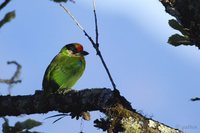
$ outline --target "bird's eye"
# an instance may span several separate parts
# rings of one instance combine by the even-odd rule
[[[77,51],[75,47],[71,47],[67,49],[71,51],[74,53],[77,53]]]
[[[72,52],[74,54],[79,53],[83,51],[83,49],[82,45],[81,45],[77,43],[71,43],[73,44],[69,44],[64,47],[68,48],[66,49]]]

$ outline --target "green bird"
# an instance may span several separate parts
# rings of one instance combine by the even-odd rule
[[[88,52],[84,51],[82,45],[78,43],[72,43],[64,46],[60,51],[53,59],[47,68],[45,72],[42,85],[44,90],[45,94],[49,94],[56,93],[62,94],[66,93],[71,90],[72,86],[77,82],[82,75],[85,69],[85,66],[86,64],[84,56],[88,55]]]

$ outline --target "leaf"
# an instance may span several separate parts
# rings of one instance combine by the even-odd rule
[[[32,119],[28,119],[23,122],[17,122],[14,127],[17,129],[22,131],[23,130],[28,130],[38,126],[42,125],[42,123],[38,121]]]
[[[2,125],[2,132],[4,133],[8,133],[10,130],[9,122],[7,118],[6,117],[2,117],[4,120],[5,121]]]
[[[174,19],[172,19],[168,21],[169,25],[174,29],[180,31],[183,35],[187,35],[188,37],[189,33],[188,32],[189,30],[185,28],[178,22]]]
[[[182,36],[178,34],[173,34],[175,35],[170,36],[168,40],[168,43],[172,44],[174,46],[178,46],[182,44],[185,45],[193,45],[193,43],[189,40],[188,36]]]
[[[10,11],[12,12],[8,12],[0,22],[0,28],[6,23],[10,22],[14,17],[15,19],[15,11]]]

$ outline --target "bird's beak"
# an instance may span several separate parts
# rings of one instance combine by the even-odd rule
[[[82,51],[80,54],[84,56],[88,55],[89,53],[85,51]]]

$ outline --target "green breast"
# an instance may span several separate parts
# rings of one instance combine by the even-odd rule
[[[60,92],[66,91],[64,92],[71,90],[71,88],[78,80],[82,75],[84,71],[85,67],[85,61],[84,57],[70,57],[66,55],[62,54],[60,54],[56,56],[49,65],[45,73],[45,74],[43,82],[43,87],[44,91],[50,92],[50,93],[58,91],[62,91]]]

